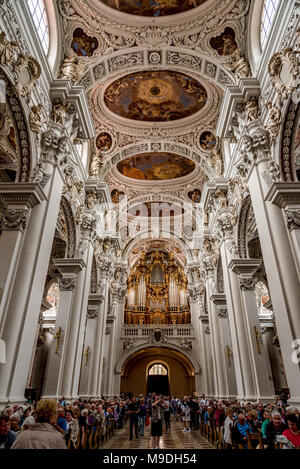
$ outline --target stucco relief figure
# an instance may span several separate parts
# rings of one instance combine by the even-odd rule
[[[260,112],[258,103],[258,99],[256,96],[252,96],[248,98],[245,98],[244,102],[245,104],[245,111],[246,117],[248,122],[252,122],[256,120],[260,117]]]
[[[238,82],[241,78],[245,78],[249,76],[250,72],[250,68],[249,64],[245,59],[240,53],[237,49],[234,54],[231,57],[229,61],[224,63],[225,68],[226,68],[234,74],[236,82]]]
[[[91,177],[98,178],[100,177],[101,168],[103,164],[102,157],[98,154],[94,154],[92,158],[91,164],[90,166],[90,170],[89,172]]]
[[[51,114],[53,122],[62,125],[60,126],[65,126],[68,121],[69,121],[71,117],[69,113],[70,109],[71,109],[72,105],[65,100],[61,100],[63,101],[57,103],[53,105],[52,114]]]
[[[71,57],[65,59],[61,67],[59,78],[61,78],[70,79],[73,84],[76,84],[81,78],[86,69],[86,65],[84,63],[80,62],[79,61],[77,57]]]
[[[35,105],[31,107],[31,111],[29,117],[29,121],[31,130],[35,133],[39,134],[42,133],[43,129],[43,124],[47,122],[47,119],[42,118],[43,106],[40,102],[36,107]]]
[[[224,170],[222,153],[221,153],[220,149],[214,149],[213,152],[212,164],[214,169],[215,176],[218,177],[222,176]]]
[[[271,102],[268,102],[267,105],[269,112],[268,120],[265,126],[266,130],[269,132],[270,136],[271,142],[275,141],[279,133],[282,120],[281,111],[279,105],[280,107],[280,102],[273,105]]]
[[[11,42],[6,39],[6,34],[7,33],[3,32],[0,35],[0,64],[10,66],[15,62],[17,58],[18,46],[16,42]]]
[[[228,203],[226,195],[224,192],[218,189],[219,190],[215,191],[214,196],[218,201],[218,204],[220,209],[227,208],[227,203]]]

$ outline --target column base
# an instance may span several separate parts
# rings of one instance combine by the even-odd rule
[[[17,404],[23,405],[27,400],[24,396],[20,397],[8,397],[2,396],[4,397],[0,397],[0,405],[4,405]]]

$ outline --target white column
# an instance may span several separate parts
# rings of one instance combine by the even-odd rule
[[[237,398],[239,401],[250,400],[256,400],[255,393],[255,388],[252,375],[251,363],[249,353],[249,347],[247,334],[245,328],[244,316],[241,313],[243,310],[240,294],[240,289],[238,279],[235,273],[228,268],[232,257],[232,233],[228,233],[222,242],[220,247],[220,251],[222,259],[222,263],[224,280],[224,289],[226,297],[226,301],[228,310],[228,317],[230,326],[234,364],[237,388]]]
[[[206,396],[212,395],[209,377],[209,373],[211,372],[209,362],[209,351],[207,350],[207,346],[205,328],[208,324],[208,319],[206,316],[202,315],[201,317],[200,315],[200,337],[202,365],[203,387],[202,392],[204,392]]]
[[[269,188],[263,176],[266,169],[265,161],[261,160],[254,165],[250,174],[248,183],[262,250],[274,312],[275,320],[279,338],[286,375],[291,396],[289,401],[300,406],[300,376],[299,361],[292,359],[294,341],[300,338],[300,317],[299,313],[300,293],[298,273],[293,252],[291,248],[290,240],[281,208],[275,204],[276,200],[276,182]]]
[[[237,390],[234,366],[234,360],[232,350],[232,345],[230,331],[230,327],[228,317],[228,312],[226,302],[226,298],[224,294],[214,294],[211,298],[217,308],[217,314],[219,326],[221,348],[222,350],[222,364],[224,371],[227,395],[226,396],[227,400],[232,401],[236,399],[237,394]]]
[[[72,319],[72,310],[74,306],[78,274],[85,266],[84,262],[80,259],[56,259],[54,262],[56,267],[60,272],[62,276],[58,281],[60,290],[59,301],[55,326],[54,335],[50,348],[48,358],[45,381],[43,392],[43,397],[57,398],[65,394],[62,384],[65,367],[70,366],[68,361],[67,352],[67,345]]]
[[[81,227],[82,239],[81,243],[83,260],[85,267],[79,272],[74,293],[74,299],[71,316],[70,326],[68,332],[66,354],[66,362],[62,378],[62,394],[68,399],[78,398],[80,371],[82,361],[84,333],[86,319],[86,315],[90,285],[93,251],[93,245],[92,241],[93,233],[93,214],[87,211]]]

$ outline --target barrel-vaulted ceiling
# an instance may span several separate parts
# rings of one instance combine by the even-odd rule
[[[246,23],[251,0],[58,0],[64,32],[64,58],[78,65],[78,82],[85,88],[94,122],[96,134],[91,154],[99,157],[101,165],[101,176],[110,183],[113,200],[118,205],[121,195],[125,194],[132,203],[151,202],[161,200],[179,203],[199,201],[203,182],[213,177],[212,160],[219,143],[215,134],[225,88],[236,82],[237,61],[245,61]]]

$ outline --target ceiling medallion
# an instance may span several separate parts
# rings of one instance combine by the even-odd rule
[[[157,17],[181,13],[192,9],[197,7],[202,4],[206,2],[206,0],[101,0],[101,2],[108,6],[124,13],[142,16]]]
[[[202,109],[207,102],[207,92],[203,85],[195,79],[181,73],[172,71],[146,71],[127,75],[117,80],[108,86],[104,94],[104,101],[109,110],[122,117],[138,121],[159,122],[171,121],[184,118],[194,114]]]

